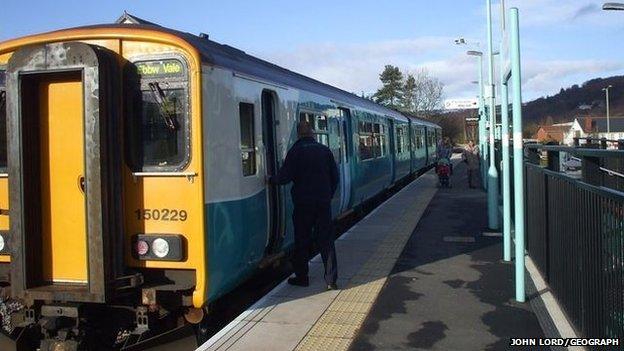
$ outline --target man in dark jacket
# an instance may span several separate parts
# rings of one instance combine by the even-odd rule
[[[273,184],[286,184],[292,181],[293,185],[291,191],[294,207],[293,217],[295,246],[293,262],[295,277],[288,280],[290,285],[309,286],[308,267],[308,262],[311,249],[312,233],[314,228],[316,242],[321,254],[325,269],[324,276],[328,289],[337,289],[336,283],[337,277],[337,265],[331,216],[331,200],[336,190],[339,180],[338,170],[331,150],[326,146],[317,142],[314,138],[313,132],[308,122],[300,122],[297,126],[298,140],[289,151],[283,165],[276,176],[270,178]]]

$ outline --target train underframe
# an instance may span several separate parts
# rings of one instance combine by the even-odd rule
[[[192,296],[194,280],[194,271],[156,270],[145,270],[142,272],[133,274],[125,286],[119,286],[115,299],[109,303],[86,303],[43,301],[39,300],[27,301],[10,298],[10,286],[7,272],[0,276],[0,305],[0,318],[2,318],[2,333],[0,333],[0,350],[30,351],[127,350],[138,350],[159,343],[192,325],[198,325],[204,320],[207,314],[204,309],[197,309],[192,306]],[[197,341],[201,340],[201,328],[195,328],[199,332]]]

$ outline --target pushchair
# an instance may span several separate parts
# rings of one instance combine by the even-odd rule
[[[438,160],[436,167],[436,173],[438,176],[439,186],[444,187],[451,188],[450,179],[451,169],[449,160],[446,158],[442,158]]]

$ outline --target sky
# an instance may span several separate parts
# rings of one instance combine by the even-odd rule
[[[445,83],[444,98],[471,98],[477,94],[477,88],[471,82],[477,79],[477,60],[464,54],[468,50],[487,50],[485,0],[461,0],[445,1],[423,0],[341,0],[290,1],[276,0],[252,1],[171,0],[93,1],[87,7],[85,1],[64,0],[46,1],[3,0],[0,4],[0,41],[31,34],[83,25],[114,22],[124,11],[162,25],[197,34],[201,32],[209,34],[212,40],[230,45],[284,67],[357,94],[374,92],[380,86],[379,75],[385,64],[392,64],[409,73],[424,69]],[[525,101],[557,93],[560,88],[582,83],[593,78],[624,74],[624,12],[601,11],[602,1],[572,0],[506,0],[506,7],[519,7],[521,35],[523,95]],[[493,0],[494,46],[496,52],[500,44],[500,0]],[[464,37],[468,45],[454,45],[454,39]],[[612,92],[617,94],[618,86]]]

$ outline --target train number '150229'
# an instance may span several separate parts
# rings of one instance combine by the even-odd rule
[[[140,220],[149,220],[172,221],[186,221],[188,217],[187,211],[183,210],[171,209],[138,209],[134,211],[137,219]]]

